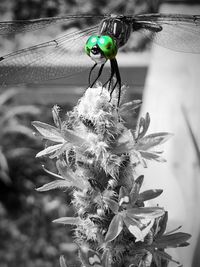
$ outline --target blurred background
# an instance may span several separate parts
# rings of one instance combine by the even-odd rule
[[[75,105],[87,86],[88,65],[83,72],[71,77],[37,83],[33,83],[0,87],[0,235],[0,267],[28,266],[41,267],[59,266],[58,258],[63,253],[71,266],[75,266],[76,251],[72,243],[72,238],[70,228],[52,224],[52,220],[62,216],[73,216],[73,210],[70,204],[70,192],[55,191],[44,193],[39,193],[34,189],[53,179],[43,171],[42,164],[52,171],[56,170],[54,164],[44,159],[35,159],[36,153],[41,150],[44,144],[32,135],[31,121],[38,120],[52,124],[51,109],[53,105],[58,104],[63,115]],[[199,255],[200,243],[199,233],[200,225],[200,217],[198,207],[200,203],[200,133],[199,105],[200,93],[200,56],[196,55],[174,52],[158,46],[154,46],[145,38],[137,34],[133,34],[128,43],[119,53],[118,60],[123,83],[128,84],[127,99],[143,99],[143,107],[132,120],[136,124],[137,117],[149,111],[151,118],[150,132],[165,131],[174,133],[175,137],[165,145],[165,158],[169,161],[165,164],[156,164],[150,163],[146,170],[138,170],[146,176],[146,187],[161,188],[165,191],[157,202],[169,211],[169,231],[183,224],[183,230],[193,235],[190,248],[172,251],[175,259],[180,260],[185,267],[200,267]],[[0,0],[0,20],[31,19],[54,16],[62,16],[68,14],[96,14],[113,13],[117,14],[170,13],[200,14],[200,4],[198,0],[194,1],[124,0],[106,1],[102,0]],[[46,29],[0,37],[0,57],[16,50],[50,40],[61,34],[70,30],[84,29],[96,21],[75,21],[70,24],[52,26]],[[0,64],[0,73],[5,70]]]

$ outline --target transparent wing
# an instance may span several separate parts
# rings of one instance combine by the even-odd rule
[[[170,49],[177,51],[195,53],[200,53],[200,15],[184,15],[174,14],[176,15],[168,14],[147,14],[145,15],[138,15],[134,17],[132,22],[133,28],[136,27],[136,29],[157,44]],[[157,32],[155,30],[156,25],[162,27],[162,30]]]
[[[88,57],[84,51],[84,46],[87,39],[91,34],[96,34],[98,30],[98,26],[97,25],[87,29],[83,31],[79,31],[68,34],[66,34],[61,37],[48,42],[44,43],[14,52],[0,58],[0,84],[5,84],[38,82],[39,81],[53,79],[70,76],[74,73],[79,72],[86,66],[90,66],[92,64],[92,60]]]
[[[58,23],[67,23],[73,20],[88,19],[94,19],[96,24],[100,20],[107,16],[105,15],[91,15],[79,14],[77,15],[69,15],[61,17],[56,17],[44,18],[29,20],[22,20],[6,21],[0,22],[0,35],[4,35],[22,32],[33,31],[39,29]]]

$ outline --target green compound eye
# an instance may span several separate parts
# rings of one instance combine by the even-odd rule
[[[89,54],[90,56],[90,52],[93,47],[93,46],[97,45],[97,44],[99,37],[100,36],[94,35],[92,36],[90,36],[85,45],[85,50],[88,56]]]
[[[106,59],[111,59],[115,58],[115,57],[117,53],[117,46],[115,40],[111,37],[106,35],[102,36],[92,35],[94,36],[90,36],[86,43],[85,48],[85,50],[86,54],[90,56],[90,53],[93,47],[95,46],[99,47],[99,48]]]
[[[97,42],[98,45],[101,50],[106,58],[107,59],[111,59],[115,58],[115,57],[117,53],[117,46],[115,40],[111,37],[106,35],[104,36],[100,36]]]

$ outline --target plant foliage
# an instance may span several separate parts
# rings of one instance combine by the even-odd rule
[[[169,139],[171,134],[164,132],[147,134],[151,116],[147,113],[145,117],[140,119],[137,128],[129,129],[125,126],[126,120],[126,115],[138,107],[138,101],[134,101],[117,106],[117,92],[110,101],[110,93],[100,85],[95,88],[88,88],[83,96],[73,110],[67,113],[65,119],[61,120],[58,106],[54,106],[53,111],[54,126],[36,121],[32,124],[46,141],[46,147],[36,157],[47,156],[55,161],[59,173],[54,174],[55,180],[39,188],[38,191],[45,191],[59,188],[70,189],[73,195],[72,202],[76,213],[75,217],[67,217],[57,218],[54,222],[73,226],[75,238],[82,266],[121,267],[128,267],[135,266],[146,267],[155,266],[159,267],[167,265],[169,261],[175,261],[164,249],[171,247],[179,247],[188,245],[189,234],[178,232],[168,234],[165,232],[167,223],[168,215],[164,208],[157,205],[152,206],[150,200],[156,198],[162,193],[162,189],[142,190],[144,176],[136,174],[136,168],[140,163],[146,168],[148,160],[164,161],[157,147]],[[62,256],[59,263],[63,267],[67,266]],[[121,111],[123,115],[122,120]]]

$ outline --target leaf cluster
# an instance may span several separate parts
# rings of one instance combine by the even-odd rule
[[[123,104],[117,109],[117,93],[113,93],[112,100],[107,90],[100,86],[96,88],[89,88],[73,110],[67,113],[65,120],[61,119],[59,115],[60,110],[58,106],[54,106],[52,112],[55,126],[36,121],[33,125],[46,142],[46,148],[38,153],[36,157],[47,156],[56,162],[58,173],[49,173],[57,179],[37,189],[39,191],[45,191],[59,188],[72,190],[73,194],[72,203],[76,211],[76,216],[57,218],[54,222],[73,226],[80,259],[83,265],[88,267],[95,266],[109,267],[118,266],[138,266],[149,267],[154,265],[161,267],[162,262],[174,261],[169,255],[164,250],[169,247],[186,246],[190,235],[184,233],[166,234],[167,214],[161,206],[151,206],[149,201],[157,197],[162,193],[162,189],[153,189],[140,192],[144,178],[141,174],[138,178],[134,168],[140,163],[146,168],[148,160],[162,161],[161,152],[156,148],[170,138],[171,134],[163,132],[150,134],[146,134],[150,123],[149,114],[140,119],[137,127],[132,129],[125,128],[126,114],[135,110],[140,104],[139,100]],[[64,260],[61,256],[61,266],[65,266]]]

